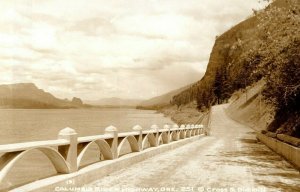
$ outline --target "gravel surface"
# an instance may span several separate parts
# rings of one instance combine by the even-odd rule
[[[253,130],[232,120],[225,114],[224,110],[227,105],[214,106],[212,112],[211,135],[171,151],[158,155],[144,161],[123,169],[87,185],[85,187],[96,187],[101,190],[106,191],[193,191],[238,192],[261,191],[267,192],[274,191],[295,192],[300,191],[300,175],[298,171],[281,157],[262,144],[257,142]]]

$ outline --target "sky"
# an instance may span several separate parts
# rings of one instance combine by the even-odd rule
[[[158,0],[55,0],[0,0],[0,84],[23,83],[30,82],[60,98],[80,97],[84,100],[93,100],[112,97],[142,99],[151,98],[200,80],[205,72],[211,50],[216,36],[221,34],[252,14],[252,9],[259,9],[266,5],[255,0]]]

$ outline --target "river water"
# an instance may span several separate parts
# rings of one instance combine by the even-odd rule
[[[0,144],[5,144],[21,142],[56,139],[59,131],[66,127],[70,127],[76,130],[79,137],[88,135],[103,134],[106,127],[110,125],[117,127],[118,131],[121,132],[131,131],[133,126],[138,124],[144,128],[142,129],[148,129],[153,124],[157,124],[160,128],[165,124],[174,124],[171,120],[163,115],[151,110],[123,109],[115,108],[105,108],[101,109],[0,109]],[[11,170],[5,181],[6,185],[14,186],[45,177],[56,174],[55,170],[48,159],[38,151],[31,152],[17,163],[16,167]],[[89,152],[86,159],[84,160],[84,164],[88,164],[99,160],[99,155],[97,152],[96,146],[93,146]]]
[[[103,134],[105,127],[112,125],[118,128],[119,132],[123,132],[130,131],[134,125],[140,124],[144,129],[148,129],[152,124],[156,124],[161,127],[165,124],[172,124],[173,122],[168,118],[164,117],[164,115],[151,110],[105,108],[103,109],[29,109],[0,109],[0,144],[50,139],[56,139],[59,131],[66,127],[70,127],[76,130],[79,136],[83,136],[99,134]]]

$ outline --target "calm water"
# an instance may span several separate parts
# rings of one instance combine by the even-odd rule
[[[163,115],[150,110],[122,109],[49,109],[51,110],[45,109],[42,110],[38,109],[0,109],[0,144],[5,144],[9,143],[22,142],[37,140],[56,139],[59,131],[66,127],[70,127],[74,129],[78,132],[78,136],[83,136],[99,134],[103,134],[105,127],[112,125],[118,128],[120,132],[130,131],[134,125],[140,124],[144,129],[148,129],[152,124],[156,124],[161,127],[165,124],[170,124],[174,123],[170,119],[163,116]]]
[[[83,136],[99,134],[103,134],[106,126],[113,125],[121,132],[131,131],[133,126],[137,124],[141,125],[144,129],[148,129],[152,124],[156,124],[161,127],[165,124],[174,124],[171,120],[154,111],[147,110],[125,109],[61,109],[41,110],[33,109],[29,110],[25,109],[0,109],[0,144],[4,144],[20,142],[43,140],[50,139],[56,139],[59,131],[66,127],[70,127],[74,129],[78,132],[79,136]],[[19,185],[46,177],[57,174],[54,168],[48,159],[40,151],[32,151],[19,161],[13,169],[9,173],[4,182],[9,188],[13,188]],[[82,164],[84,166],[94,162],[99,161],[100,155],[97,146],[93,144],[84,158]]]

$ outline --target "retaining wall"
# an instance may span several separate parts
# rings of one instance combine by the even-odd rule
[[[282,142],[277,139],[270,137],[260,133],[257,133],[257,139],[259,140],[271,149],[282,156],[294,165],[299,171],[300,169],[300,148],[296,147],[293,146],[286,143]]]

